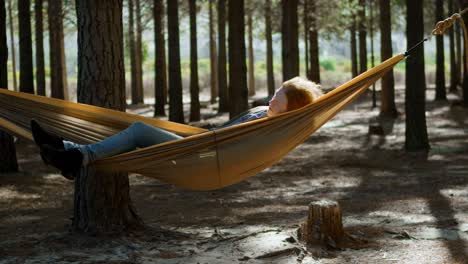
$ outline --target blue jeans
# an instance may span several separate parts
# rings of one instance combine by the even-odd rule
[[[101,141],[94,144],[83,145],[68,141],[63,140],[65,149],[78,148],[83,155],[83,166],[85,166],[92,161],[112,156],[134,150],[137,148],[142,148],[165,142],[183,138],[183,137],[162,129],[140,122],[136,122],[124,130]]]

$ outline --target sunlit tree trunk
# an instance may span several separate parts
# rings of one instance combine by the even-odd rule
[[[13,89],[14,91],[18,91],[17,79],[16,68],[16,59],[14,35],[14,26],[12,14],[12,1],[8,0],[8,13],[10,28],[10,39],[11,57],[12,63],[13,83]]]
[[[273,57],[272,40],[271,17],[271,1],[269,0],[265,0],[265,24],[266,46],[266,56],[267,78],[267,83],[268,95],[272,97],[275,92],[275,85],[273,65]]]
[[[310,70],[310,74],[309,79],[314,82],[319,83],[321,82],[320,77],[319,51],[318,34],[318,29],[316,16],[317,12],[316,7],[316,0],[311,0],[309,5],[311,14],[310,21],[310,30],[309,34],[310,50],[310,63],[311,65]]]
[[[37,94],[45,96],[45,80],[44,57],[43,34],[43,0],[35,0],[34,4],[35,22],[35,40],[36,54],[35,52],[36,58],[36,80]]]
[[[166,103],[167,93],[166,95],[167,87],[167,71],[166,66],[165,43],[163,20],[164,12],[163,4],[163,0],[154,0],[153,15],[154,19],[155,59],[155,109],[154,116],[165,115],[165,109],[164,107]]]
[[[5,0],[0,0],[0,89],[8,89],[8,72],[7,68],[8,54],[7,38],[6,25],[6,15]],[[6,133],[0,130],[0,173],[11,172],[17,171],[18,167],[16,155],[16,151],[14,143],[13,137]]]
[[[445,79],[445,72],[444,49],[444,36],[438,35],[436,38],[436,91],[435,100],[446,100]],[[443,6],[443,0],[435,0],[436,8],[436,19],[435,23],[444,19]]]
[[[248,28],[248,60],[249,64],[248,69],[248,82],[249,96],[251,96],[255,95],[256,91],[255,90],[255,76],[254,69],[255,65],[254,60],[253,43],[253,39],[252,18],[252,10],[248,10],[248,20],[247,24]]]
[[[211,73],[210,74],[211,80],[210,84],[211,90],[210,88],[211,94],[211,103],[215,103],[217,99],[218,95],[218,91],[217,68],[217,54],[215,36],[214,20],[212,2],[213,4],[213,0],[209,0],[209,34],[210,56],[210,69]]]
[[[32,48],[31,25],[30,4],[30,0],[18,0],[18,9],[19,31],[19,44],[20,66],[20,75],[19,90],[22,92],[30,93],[34,94],[33,58]]]
[[[299,59],[298,36],[298,14],[297,10],[298,6],[298,0],[281,0],[282,10],[282,44],[282,61],[283,77],[283,81],[285,81],[299,75]]]
[[[359,20],[359,58],[360,68],[359,72],[362,73],[366,71],[367,71],[367,45],[366,40],[367,36],[366,27],[366,0],[359,0],[360,5],[359,14],[358,12]]]
[[[66,70],[66,65],[64,44],[63,21],[63,16],[62,1],[48,1],[49,34],[50,56],[50,68],[51,90],[51,98],[68,99],[68,92]]]
[[[143,70],[142,66],[143,61],[142,46],[142,18],[140,0],[135,0],[136,12],[136,39],[135,43],[136,73],[136,83],[137,99],[137,103],[144,103],[144,98],[143,75]]]
[[[190,80],[190,93],[191,97],[190,112],[190,121],[196,121],[200,120],[200,113],[199,90],[198,65],[197,41],[196,18],[197,13],[196,6],[196,0],[189,0],[190,26]]]
[[[219,101],[219,105],[218,112],[229,112],[229,100],[228,96],[229,94],[227,80],[226,57],[226,21],[226,0],[218,0],[217,15],[218,13],[218,81]]]
[[[230,109],[230,117],[233,117],[248,109],[248,96],[246,64],[245,30],[244,13],[244,0],[237,1],[228,1],[228,31],[229,61],[229,87]]]
[[[405,138],[405,149],[408,151],[426,151],[430,148],[428,140],[425,113],[425,95],[426,87],[424,61],[424,46],[422,45],[416,49],[414,49],[411,55],[406,61],[406,78],[405,101],[405,108],[406,116],[405,121],[406,125]],[[407,47],[411,47],[424,38],[423,7],[423,0],[406,0],[407,14]]]

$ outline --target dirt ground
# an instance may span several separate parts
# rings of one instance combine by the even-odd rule
[[[428,154],[408,154],[403,151],[405,127],[403,113],[394,123],[384,122],[385,136],[368,135],[369,124],[376,122],[377,110],[371,110],[369,97],[365,97],[342,112],[276,165],[243,182],[220,190],[204,192],[187,191],[144,176],[134,175],[130,177],[132,198],[140,215],[148,226],[147,230],[122,236],[103,235],[94,237],[68,232],[72,211],[73,183],[63,178],[54,169],[43,164],[34,145],[23,141],[18,142],[20,173],[0,174],[0,263],[234,263],[468,263],[468,110],[452,102],[459,98],[451,93],[449,102],[433,102],[433,93],[429,91],[427,97],[427,123],[431,149]],[[296,230],[306,216],[308,203],[320,199],[338,200],[342,208],[345,229],[356,241],[343,248],[308,248],[297,241]],[[398,110],[404,111],[403,92],[401,88],[397,92]],[[205,121],[215,124],[227,119],[224,114]],[[144,114],[153,112],[147,108],[133,108],[132,112]],[[210,115],[208,107],[203,113]]]

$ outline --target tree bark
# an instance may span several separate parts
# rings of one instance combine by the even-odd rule
[[[43,33],[43,0],[35,0],[34,4],[35,20],[35,30],[36,60],[36,80],[37,94],[45,96],[46,95],[45,88],[45,75],[44,56]]]
[[[140,0],[135,0],[136,10],[136,44],[136,69],[137,99],[136,103],[144,103],[144,97],[143,76],[143,70],[142,65],[143,61],[142,46],[142,16],[141,11]]]
[[[405,121],[406,125],[405,138],[405,149],[408,151],[426,151],[430,148],[428,140],[425,115],[425,94],[426,88],[424,62],[424,45],[414,50],[411,55],[406,61],[406,77],[405,106],[406,116]],[[423,6],[422,0],[406,0],[407,12],[407,47],[412,47],[424,37]]]
[[[458,70],[457,72],[457,67],[455,51],[454,25],[454,26],[449,29],[449,37],[450,59],[450,84],[449,91],[453,93],[456,92],[459,77],[457,76]],[[449,0],[448,3],[448,13],[447,17],[451,16],[454,12],[453,5],[453,0]]]
[[[358,63],[357,52],[356,33],[356,21],[354,16],[352,19],[352,20],[350,28],[350,47],[351,53],[350,51],[351,56],[352,76],[353,78],[357,76],[358,74]]]
[[[366,40],[367,36],[366,27],[366,11],[365,13],[366,7],[366,0],[359,0],[360,4],[359,15],[358,13],[359,19],[359,51],[360,73],[367,71],[367,45]]]
[[[462,35],[460,31],[461,31],[461,27],[459,23],[455,23],[455,37],[456,59],[456,63],[457,81],[457,85],[462,85],[463,77],[462,69],[463,57],[463,53],[461,45],[463,36]],[[458,3],[456,7],[459,7]]]
[[[134,14],[134,7],[133,0],[128,0],[128,11],[129,15],[128,26],[128,43],[130,51],[130,55],[131,77],[131,98],[132,104],[138,104],[139,98],[138,94],[137,75],[137,62],[136,53],[135,36],[134,27],[135,29]]]
[[[444,49],[444,36],[438,35],[436,38],[436,91],[435,100],[447,100],[445,86],[445,72]],[[444,19],[443,6],[443,0],[435,0],[436,10],[436,19],[435,23]]]
[[[373,5],[374,1],[370,1],[369,4],[370,15],[369,20],[369,27],[370,39],[371,59],[371,66],[373,69],[375,65],[374,48],[374,30],[373,26],[374,22],[373,11]],[[372,108],[374,108],[377,106],[376,101],[376,95],[375,82],[372,86]]]
[[[462,62],[463,60],[463,85],[462,83],[463,90],[462,88],[463,94],[463,103],[465,107],[468,107],[468,72],[467,70],[468,66],[466,61],[466,49],[462,49],[465,51]],[[460,4],[461,10],[463,10],[468,7],[468,0],[459,0]],[[464,15],[463,18],[465,25],[468,25],[468,16]]]
[[[304,47],[305,51],[304,52],[305,58],[304,62],[305,68],[305,76],[307,76],[310,80],[309,63],[309,33],[310,29],[309,22],[309,12],[308,4],[309,0],[304,0],[303,7],[303,13],[304,33]]]
[[[166,66],[165,43],[163,20],[164,12],[163,4],[162,0],[154,0],[153,17],[154,15],[154,27],[155,49],[155,111],[154,116],[165,115],[165,111],[164,107],[166,103],[167,93],[166,95],[167,87],[167,71]]]
[[[33,64],[33,60],[31,32],[31,25],[30,21],[31,17],[30,12],[30,0],[18,0],[18,11],[19,29],[20,69],[21,75],[20,73],[19,91],[34,94],[34,87]]]
[[[0,0],[0,89],[8,89],[8,72],[7,68],[8,54],[7,35],[6,28],[6,17],[5,0]],[[6,133],[0,130],[0,173],[10,172],[14,172],[18,170],[18,167],[15,147],[13,137]]]
[[[218,76],[218,83],[219,101],[219,105],[218,112],[229,112],[229,94],[227,80],[226,57],[226,35],[225,31],[226,25],[226,0],[218,0],[217,15],[218,13]]]
[[[67,83],[64,44],[63,21],[62,12],[63,14],[62,1],[48,1],[49,34],[50,54],[50,68],[51,90],[51,98],[68,99],[68,90]]]
[[[235,116],[248,109],[248,93],[246,73],[246,57],[245,38],[244,5],[244,0],[237,1],[229,1],[228,10],[228,26],[229,28],[228,32],[229,58],[229,87],[230,109],[230,118]]]
[[[15,50],[14,31],[14,26],[12,14],[12,1],[8,0],[8,12],[10,28],[10,37],[11,57],[12,63],[13,83],[13,89],[14,91],[18,91],[17,79],[16,70],[16,55]]]
[[[393,56],[391,34],[391,19],[390,0],[380,0],[379,4],[380,8],[380,21],[381,43],[381,62]],[[390,70],[386,75],[382,77],[381,84],[381,96],[380,115],[384,117],[396,118],[398,114],[395,103],[394,79],[393,70]]]
[[[281,0],[282,10],[282,60],[283,82],[299,75],[299,60],[298,37],[298,11],[297,13],[298,1],[296,0]]]
[[[213,18],[213,8],[212,6],[213,0],[209,0],[209,34],[210,56],[210,68],[211,74],[210,72],[211,80],[210,84],[211,90],[210,88],[211,94],[211,103],[215,103],[217,99],[218,95],[218,91],[217,68],[217,52],[216,47],[215,34]]]
[[[273,58],[272,39],[271,16],[271,0],[265,0],[265,23],[266,45],[266,49],[267,55],[266,53],[267,79],[268,95],[273,96],[275,92],[275,85],[273,65]]]
[[[253,12],[250,8],[248,11],[248,20],[247,24],[248,28],[248,64],[249,62],[248,71],[248,84],[249,96],[253,96],[256,94],[255,87],[255,80],[254,67],[255,67],[253,47],[253,39],[252,18],[252,12]]]
[[[181,69],[180,62],[179,28],[178,7],[178,1],[167,0],[168,31],[169,61],[169,95],[170,99],[169,106],[169,120],[180,123],[184,123],[184,119],[182,91]]]
[[[84,0],[77,0],[76,4],[78,31],[78,102],[124,111],[126,106],[125,95],[125,76],[123,56],[122,0],[105,0],[100,1]],[[129,181],[127,173],[107,173],[96,171],[91,165],[82,169],[75,182],[75,205],[73,221],[73,226],[76,230],[90,232],[115,230],[119,231],[142,225],[141,219],[137,215],[129,194]]]
[[[196,5],[196,0],[189,0],[190,26],[190,67],[191,71],[190,78],[190,93],[191,97],[190,112],[190,121],[196,121],[200,120],[200,113],[199,90],[198,65],[197,41],[196,18],[197,14]]]
[[[321,82],[320,77],[319,51],[318,34],[318,29],[316,15],[317,14],[316,9],[316,0],[312,0],[310,3],[310,10],[311,14],[310,23],[309,42],[310,40],[310,63],[311,63],[309,79],[314,82],[319,83]]]

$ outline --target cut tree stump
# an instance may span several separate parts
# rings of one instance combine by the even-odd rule
[[[299,239],[309,244],[321,244],[336,247],[337,243],[341,242],[345,234],[343,229],[341,209],[337,201],[323,200],[310,202],[309,206],[308,217],[305,223],[302,224],[298,231],[298,235]]]

